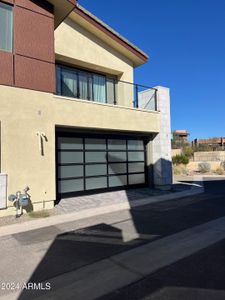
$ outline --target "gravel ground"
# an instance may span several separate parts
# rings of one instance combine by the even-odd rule
[[[0,218],[0,227],[2,226],[14,224],[18,224],[23,222],[30,221],[37,219],[37,216],[36,218],[29,215],[30,214],[24,213],[21,217],[17,218],[15,217],[16,213],[16,209],[15,211],[15,215],[3,217]],[[45,210],[44,212],[48,213],[50,217],[51,216],[61,214],[54,208],[50,210]]]

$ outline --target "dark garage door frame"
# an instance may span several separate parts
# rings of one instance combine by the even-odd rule
[[[62,198],[72,197],[75,196],[92,194],[117,190],[122,190],[140,187],[146,187],[148,179],[148,169],[146,163],[146,145],[149,140],[149,137],[139,135],[129,134],[131,135],[112,132],[99,133],[72,131],[64,129],[62,130],[56,130],[56,188],[57,196],[56,203]],[[59,152],[83,152],[83,163],[69,163],[65,165],[69,166],[75,165],[83,167],[83,175],[78,177],[73,177],[61,179],[59,176],[59,167],[66,164],[60,164],[59,159]],[[117,175],[122,176],[126,176],[127,184],[121,186],[111,187],[109,185],[109,179],[116,176],[109,173],[109,164],[119,164],[117,163],[126,164],[126,172],[122,173],[118,173]],[[143,172],[128,172],[128,165],[133,163],[144,163],[144,174],[145,182],[140,184],[129,184],[129,175],[134,175],[143,174]],[[60,192],[59,189],[59,181],[66,180],[79,180],[79,179],[83,180],[84,187],[84,191]],[[69,149],[65,150],[59,149],[58,144],[58,138],[78,138],[82,139],[83,146],[82,149]],[[100,178],[107,177],[107,188],[86,189],[86,179],[96,178]],[[85,139],[101,139],[106,140],[106,149],[85,149]],[[87,176],[86,171],[86,166],[90,166],[93,165],[107,165],[107,170],[106,174],[102,175],[91,176]],[[89,152],[103,152],[107,154],[105,162],[85,162],[85,154]],[[126,150],[117,150],[109,149],[109,140],[126,140]],[[134,150],[128,149],[128,140],[142,140],[144,145],[144,150]],[[122,161],[109,161],[109,152],[122,152],[126,153],[126,160]],[[144,161],[137,160],[128,161],[128,152],[130,153],[139,152],[143,152],[144,156]]]

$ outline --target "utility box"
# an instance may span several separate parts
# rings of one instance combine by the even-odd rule
[[[7,206],[7,175],[5,174],[0,174],[0,209],[5,209]]]

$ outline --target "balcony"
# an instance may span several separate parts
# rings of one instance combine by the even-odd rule
[[[157,89],[150,87],[132,83],[123,81],[115,81],[115,85],[117,93],[114,94],[116,95],[114,104],[117,105],[122,105],[139,109],[147,110],[152,111],[157,111]]]
[[[99,104],[105,104],[151,111],[157,111],[157,89],[141,85],[123,81],[120,81],[112,77],[108,77],[103,75],[59,65],[57,65],[57,90],[56,94],[60,96],[67,97],[76,100],[84,100],[98,103]]]

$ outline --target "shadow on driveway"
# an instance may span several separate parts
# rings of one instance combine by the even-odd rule
[[[130,218],[119,223],[108,225],[102,223],[81,229],[58,234],[48,250],[46,254],[28,281],[39,283],[60,275],[77,270],[83,267],[103,259],[164,237],[201,224],[217,218],[225,216],[225,180],[214,180],[216,181],[204,180],[205,194],[197,195],[192,197],[146,205],[142,207],[135,207],[130,209]],[[111,294],[101,299],[141,299],[146,296],[150,299],[198,299],[203,299],[197,297],[200,289],[225,290],[225,285],[224,281],[225,275],[225,258],[224,251],[220,251],[225,248],[225,241],[217,245],[201,251],[152,275],[130,287],[121,291],[116,294]],[[19,297],[20,300],[31,299],[45,295],[45,291],[37,291],[31,295],[28,291],[24,290]],[[173,290],[168,290],[169,286],[176,287],[186,287],[183,291],[179,289],[180,294]],[[20,243],[23,239],[23,233],[14,236]],[[31,235],[28,242],[32,243],[36,242],[35,234]],[[45,229],[40,229],[39,235],[45,234]],[[161,295],[155,293],[164,290]],[[134,292],[136,286],[137,292]],[[186,290],[190,289],[190,293]]]

